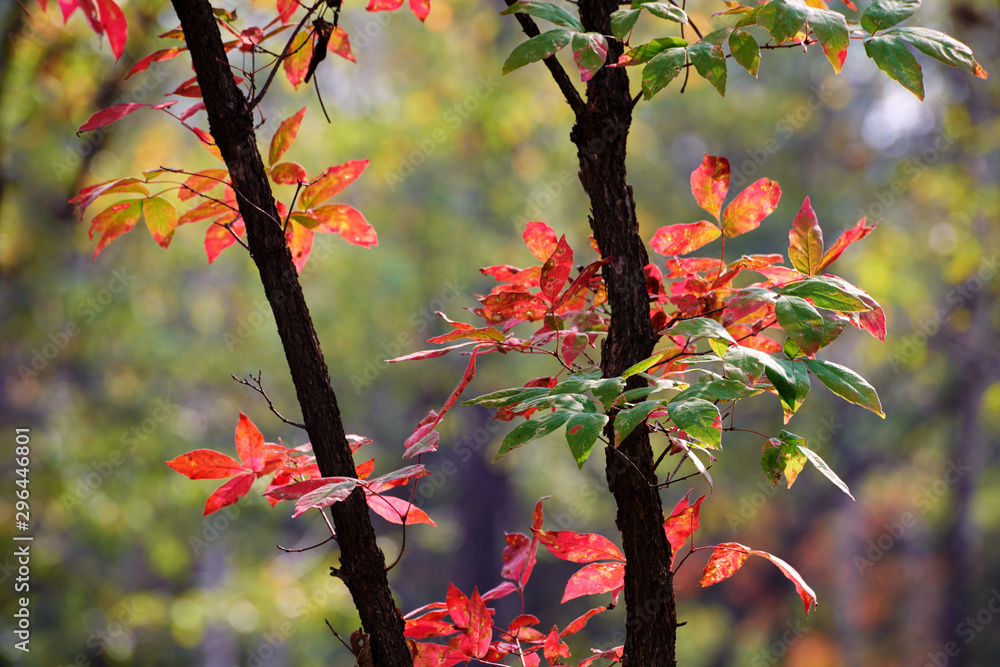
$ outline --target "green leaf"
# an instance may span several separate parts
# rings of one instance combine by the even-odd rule
[[[167,201],[158,197],[142,200],[142,212],[148,230],[158,244],[164,249],[168,248],[177,226],[177,216],[175,207]]]
[[[667,37],[652,40],[629,51],[621,56],[616,66],[630,66],[642,64],[651,60],[656,56],[670,49],[683,48],[687,46],[687,41],[681,38]]]
[[[714,404],[699,398],[693,398],[671,403],[667,406],[668,414],[675,425],[686,432],[690,436],[712,447],[719,447],[721,443],[721,417],[718,409]]]
[[[826,56],[837,74],[839,74],[845,61],[849,44],[849,33],[845,17],[841,13],[809,7],[807,20],[810,27],[821,45]]]
[[[509,407],[517,404],[522,401],[548,395],[551,390],[546,387],[518,387],[497,391],[467,400],[462,402],[462,405],[481,405],[485,407]]]
[[[811,372],[825,385],[836,394],[849,402],[865,407],[884,419],[885,417],[875,389],[862,377],[850,369],[834,363],[817,359],[802,359]]]
[[[794,442],[784,442],[777,438],[771,438],[764,444],[761,460],[761,466],[765,475],[772,486],[776,485],[783,473],[786,477],[787,489],[791,487],[806,463],[807,457],[802,453]]]
[[[713,338],[727,341],[735,345],[736,341],[728,331],[720,324],[714,320],[706,318],[693,318],[680,321],[668,330],[668,335],[685,335],[697,338]]]
[[[738,381],[730,379],[717,379],[691,385],[685,390],[670,399],[671,403],[692,398],[698,398],[709,401],[729,401],[743,399],[759,394],[762,390],[749,387]]]
[[[810,304],[801,298],[793,296],[781,296],[775,303],[775,312],[778,323],[788,336],[807,354],[813,354],[824,346],[824,321],[822,315]]]
[[[606,62],[608,48],[606,38],[599,33],[589,32],[587,33],[574,33],[572,39],[572,49],[574,53],[574,60],[581,73],[581,77],[584,82],[589,81],[594,75]]]
[[[692,63],[699,74],[713,85],[724,98],[727,79],[727,69],[726,58],[721,46],[702,42],[687,48]]]
[[[735,61],[747,70],[752,76],[757,77],[760,59],[759,47],[754,37],[748,33],[742,30],[736,30],[730,35],[729,42],[730,51]]]
[[[782,374],[773,369],[767,374],[774,386],[776,377],[782,385],[784,390],[779,390],[779,399],[782,405],[784,423],[788,423],[793,415],[801,406],[810,389],[811,385],[806,367],[801,362],[785,359],[774,359],[776,365],[782,367]]]
[[[599,399],[606,410],[608,410],[624,389],[625,381],[619,377],[599,380],[591,386],[591,390],[595,397]]]
[[[843,282],[824,276],[813,276],[803,280],[789,284],[779,290],[784,296],[793,296],[812,299],[813,303],[819,307],[842,312],[861,312],[873,310],[870,297],[856,287],[852,291],[849,283]]]
[[[635,25],[641,12],[641,8],[636,9],[623,9],[613,12],[610,17],[613,36],[620,40],[624,41]]]
[[[755,385],[765,374],[765,367],[759,356],[765,354],[748,347],[734,345],[729,348],[723,357],[724,367],[727,376],[738,380],[742,383],[749,386]]]
[[[554,431],[563,425],[575,413],[562,411],[547,414],[541,417],[524,422],[515,427],[504,439],[498,452],[492,462],[497,461],[513,449],[520,447],[533,440],[544,436]]]
[[[951,66],[966,70],[980,78],[987,79],[987,73],[974,58],[972,50],[966,45],[941,32],[919,27],[904,27],[893,30],[888,34],[895,35],[905,40],[927,55]]]
[[[924,90],[922,78],[922,69],[913,54],[909,51],[901,40],[893,34],[888,33],[866,39],[864,43],[866,53],[882,71],[915,95],[922,101],[924,97]]]
[[[797,447],[813,464],[818,470],[853,500],[855,499],[850,492],[848,487],[822,459],[819,455],[802,444]]]
[[[503,65],[502,74],[505,75],[528,64],[542,60],[553,55],[569,43],[572,35],[570,31],[562,29],[554,29],[530,39],[518,45],[512,52]]]
[[[582,33],[585,29],[578,19],[566,10],[555,4],[538,0],[520,0],[503,11],[500,15],[507,15],[517,13],[523,13],[531,15]]]
[[[565,380],[559,383],[549,391],[552,394],[569,393],[578,394],[588,390],[602,380],[601,371],[597,370],[573,374]]]
[[[585,395],[572,393],[563,393],[554,395],[542,396],[522,401],[519,405],[522,409],[532,408],[545,409],[553,408],[575,412],[586,412],[591,413],[596,412],[592,399]]]
[[[676,350],[672,348],[657,353],[646,359],[637,363],[622,373],[621,378],[626,379],[636,374],[644,372],[658,363],[667,357],[671,355],[677,354]]]
[[[920,6],[920,0],[876,0],[864,10],[860,19],[861,27],[871,34],[890,28],[914,14]]]
[[[759,10],[758,24],[767,29],[773,37],[776,44],[781,44],[801,31],[806,23],[807,15],[807,7],[803,4],[796,4],[790,3],[785,0],[773,0]]]
[[[566,437],[571,451],[579,467],[582,468],[593,448],[597,439],[609,419],[605,414],[579,413],[570,417],[566,425]]]
[[[679,7],[667,3],[655,2],[642,3],[642,7],[655,16],[664,19],[684,24],[688,24],[688,17],[684,10]]]
[[[686,63],[687,55],[686,48],[671,48],[653,57],[644,68],[642,74],[642,88],[644,99],[648,100],[665,87],[677,76]]]
[[[629,408],[622,410],[615,416],[614,425],[614,433],[615,445],[618,446],[638,425],[646,420],[650,413],[662,405],[664,401],[658,400],[647,400]]]

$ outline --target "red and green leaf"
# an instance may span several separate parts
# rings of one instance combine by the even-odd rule
[[[819,226],[816,215],[811,206],[807,196],[800,210],[793,221],[792,229],[789,233],[789,248],[788,253],[790,261],[797,270],[812,275],[819,273],[823,267],[822,263],[824,247],[822,231]]]

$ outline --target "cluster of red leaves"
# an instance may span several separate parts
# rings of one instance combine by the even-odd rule
[[[96,215],[92,220],[89,232],[90,238],[99,235],[95,257],[111,242],[134,227],[142,217],[155,241],[166,250],[177,227],[189,223],[209,221],[204,243],[209,263],[214,261],[222,250],[240,241],[246,232],[227,170],[223,166],[192,173],[161,169],[146,172],[143,179],[122,178],[86,187],[72,200],[81,216],[100,197],[133,193],[143,197],[116,202]],[[318,177],[310,179],[304,167],[294,162],[278,162],[296,138],[305,113],[305,108],[282,122],[272,138],[269,150],[269,176],[276,185],[296,185],[296,191],[291,201],[291,209],[282,202],[278,202],[278,214],[297,269],[301,271],[308,259],[316,232],[336,233],[349,243],[365,247],[377,245],[377,234],[361,213],[347,204],[325,204],[358,178],[368,165],[368,160],[354,160],[329,168]],[[167,110],[175,101],[157,105],[127,104],[115,106],[97,113],[81,130],[93,129],[110,123],[142,107]],[[173,203],[163,196],[173,190],[181,203],[196,199],[200,202],[179,216]],[[207,148],[214,149],[211,136],[198,128],[192,128]],[[184,181],[167,181],[166,176],[179,173],[187,175]],[[163,189],[152,195],[149,185],[164,185]],[[176,117],[183,123],[190,115],[190,109]]]
[[[369,507],[388,521],[398,524],[427,523],[435,525],[428,515],[404,498],[386,495],[387,491],[429,474],[422,465],[408,466],[373,479],[368,479],[374,470],[374,458],[356,466],[356,477],[321,477],[309,444],[290,449],[280,444],[266,443],[262,434],[246,415],[241,412],[235,433],[235,442],[239,461],[214,450],[202,449],[191,451],[167,462],[170,467],[191,479],[231,479],[211,494],[206,503],[204,516],[236,502],[248,493],[254,481],[264,476],[273,475],[264,495],[272,506],[283,500],[295,501],[295,518],[311,508],[321,509],[343,500],[359,485],[363,490]],[[372,441],[358,436],[348,436],[352,452]]]
[[[114,0],[57,0],[65,23],[76,10],[80,9],[91,28],[97,35],[106,35],[116,60],[122,56],[127,38],[127,21],[121,9]],[[37,0],[43,10],[47,10],[48,0]]]
[[[543,531],[543,498],[536,503],[530,537],[520,533],[506,534],[507,546],[503,549],[501,575],[505,581],[481,595],[476,588],[468,597],[451,583],[445,601],[425,605],[406,615],[405,636],[409,638],[415,667],[446,667],[475,660],[497,663],[513,655],[526,667],[538,667],[543,657],[551,665],[564,665],[571,654],[565,638],[580,631],[591,618],[614,607],[624,586],[625,557],[615,544],[599,534],[585,534],[567,530]],[[611,593],[610,604],[591,609],[571,622],[561,632],[556,625],[547,633],[536,628],[541,622],[535,615],[523,613],[524,590],[535,564],[539,543],[558,559],[587,564],[569,578],[561,602],[583,596]],[[806,615],[816,603],[815,594],[790,565],[766,552],[751,549],[736,543],[724,543],[711,547],[690,547],[692,551],[711,548],[712,553],[704,569],[700,585],[709,586],[732,576],[752,554],[773,562],[794,584],[805,605]],[[678,553],[699,526],[699,510],[705,495],[690,503],[690,491],[677,504],[663,525],[675,561]],[[522,597],[522,612],[504,627],[494,623],[495,611],[485,604],[516,592]],[[623,647],[619,646],[608,650],[592,649],[593,655],[581,661],[578,667],[587,667],[600,658],[621,660]],[[419,641],[433,638],[448,639],[444,644]]]

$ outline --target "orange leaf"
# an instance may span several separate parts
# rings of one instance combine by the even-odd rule
[[[269,159],[268,164],[272,165],[279,160],[292,144],[297,136],[302,121],[306,111],[306,107],[303,107],[300,111],[282,122],[272,138],[269,150]]]
[[[369,164],[369,160],[352,160],[337,166],[328,168],[323,174],[303,190],[300,199],[300,204],[303,209],[308,209],[329,199],[337,194],[357,179]]]
[[[309,214],[320,222],[314,231],[335,233],[341,236],[346,242],[364,247],[378,246],[377,233],[360,212],[349,205],[335,204],[320,207],[310,210]]]
[[[556,247],[558,243],[556,235],[552,228],[542,222],[528,222],[523,234],[523,238],[528,248],[535,257],[544,262],[549,258]]]
[[[337,26],[334,30],[328,43],[327,47],[329,51],[335,54],[356,63],[354,55],[352,54],[348,35],[343,28]]]
[[[707,221],[701,221],[696,223],[675,225],[660,227],[650,241],[650,245],[657,253],[666,256],[684,255],[700,248],[719,237],[722,233],[715,224]]]
[[[742,191],[733,202],[728,205],[723,214],[723,231],[727,237],[734,237],[757,228],[763,219],[775,210],[780,199],[781,192],[779,184],[766,178],[762,178]]]
[[[183,454],[168,462],[167,465],[190,479],[219,479],[250,472],[245,466],[228,456],[214,450],[200,449]]]
[[[101,233],[94,255],[94,259],[110,243],[123,234],[131,230],[137,222],[142,211],[142,200],[129,200],[114,204],[97,215],[92,221],[88,236],[92,239],[95,233]]]

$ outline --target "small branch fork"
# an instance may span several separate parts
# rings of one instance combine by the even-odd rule
[[[271,400],[263,388],[261,380],[262,372],[258,370],[258,374],[255,378],[252,373],[249,376],[249,380],[238,378],[234,375],[230,376],[237,382],[252,389],[260,394],[266,401],[272,413],[285,423],[299,428],[305,430],[305,425],[288,419],[278,412],[274,406]]]

